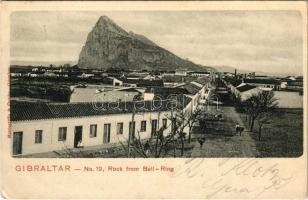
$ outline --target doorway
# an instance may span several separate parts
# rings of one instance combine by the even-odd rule
[[[103,139],[103,143],[109,143],[110,141],[110,134],[111,124],[104,124],[104,130]]]
[[[130,133],[133,140],[135,137],[135,121],[132,122],[131,120],[129,123],[129,135]]]
[[[152,125],[151,132],[151,137],[152,137],[156,134],[157,128],[157,120],[152,120],[151,125]]]
[[[75,126],[74,137],[74,148],[77,148],[78,146],[78,144],[81,140],[82,142],[82,126]]]
[[[13,155],[17,155],[22,154],[22,144],[23,132],[14,132],[13,135]]]

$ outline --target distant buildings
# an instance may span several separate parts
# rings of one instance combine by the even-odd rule
[[[113,77],[108,77],[111,81],[112,79],[112,85],[115,86],[123,86],[123,81]]]
[[[283,87],[287,90],[299,91],[303,91],[303,76],[293,77],[295,76],[288,76],[282,79]]]
[[[257,75],[253,72],[248,74],[240,74],[236,73],[236,77],[229,77],[225,76],[223,79],[224,83],[228,86],[231,92],[237,96],[241,96],[241,100],[246,100],[251,96],[261,91],[299,91],[301,96],[303,92],[303,80],[302,76],[294,77],[296,76],[288,76],[283,78],[267,76],[263,75]]]
[[[187,70],[179,70],[181,69],[175,71],[175,75],[180,76],[187,76],[187,72],[188,74]]]
[[[127,141],[130,130],[133,132],[134,137],[138,136],[142,139],[151,138],[157,130],[163,128],[164,134],[169,134],[172,128],[171,122],[173,109],[167,106],[176,101],[177,110],[189,113],[193,112],[197,107],[200,100],[205,98],[209,95],[210,78],[205,76],[200,78],[195,77],[190,81],[191,76],[182,76],[176,75],[173,77],[182,77],[178,80],[186,80],[186,82],[182,82],[175,87],[164,87],[164,83],[163,79],[153,79],[148,75],[141,79],[129,79],[125,77],[116,77],[104,76],[102,80],[108,84],[100,85],[80,84],[70,87],[72,92],[70,98],[69,103],[34,103],[16,102],[12,103],[11,108],[12,131],[13,137],[12,144],[12,155],[22,155],[61,150],[68,148],[76,148],[81,140],[84,147],[99,145],[106,147],[111,144],[120,142]],[[92,73],[84,73],[83,78],[91,80],[96,77],[84,75]]]
[[[252,96],[256,94],[257,94],[262,91],[262,89],[256,86],[248,84],[242,84],[238,86],[233,90],[233,91],[236,96],[240,96],[241,97],[241,101],[244,101],[248,99]]]
[[[192,72],[188,73],[188,74],[194,77],[209,77],[211,73],[209,72]]]
[[[80,75],[76,77],[83,78],[95,77],[94,76],[94,74],[90,73],[92,74],[87,73],[83,73]]]
[[[253,85],[266,90],[280,90],[281,88],[281,81],[277,79],[255,79],[251,78],[249,79],[243,79],[243,82],[248,84]]]
[[[128,87],[148,87],[155,86],[153,87],[158,86],[164,86],[163,80],[154,80],[138,79],[134,79],[120,78],[119,81],[120,79],[123,83],[123,86]]]
[[[132,101],[136,95],[137,95],[141,94],[142,90],[143,89],[132,88],[120,87],[116,87],[97,85],[98,86],[92,85],[88,85],[90,86],[82,87],[78,87],[73,88],[72,93],[70,97],[70,103],[85,102],[107,102],[128,101]]]

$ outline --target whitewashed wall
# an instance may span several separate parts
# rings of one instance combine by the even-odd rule
[[[12,132],[23,132],[22,150],[22,154],[29,154],[46,152],[56,150],[61,150],[66,148],[73,148],[74,144],[74,136],[75,126],[82,126],[82,139],[84,147],[99,145],[103,145],[103,138],[104,124],[111,123],[110,138],[110,143],[116,143],[120,141],[126,141],[129,133],[129,123],[132,119],[132,114],[123,114],[119,115],[93,116],[90,117],[51,119],[26,121],[12,122]],[[135,123],[136,137],[138,132],[140,129],[142,119],[147,121],[147,127],[145,132],[140,132],[140,137],[143,139],[151,137],[151,119],[159,119],[158,128],[162,127],[162,119],[167,117],[170,118],[171,114],[170,112],[148,112],[143,114],[139,113],[135,115]],[[58,141],[58,135],[59,127],[67,127],[67,131],[66,142]],[[35,144],[35,130],[43,130],[43,139],[41,144]],[[90,138],[90,124],[97,124],[97,137]],[[119,122],[123,122],[123,135],[116,135],[116,124]],[[171,132],[170,120],[168,119],[167,122],[167,128],[164,132],[165,135]],[[14,145],[11,142],[11,147]]]

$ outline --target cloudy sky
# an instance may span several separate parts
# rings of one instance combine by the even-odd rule
[[[300,12],[292,11],[218,11],[178,12],[171,12],[16,12],[11,15],[11,64],[42,64],[77,63],[79,54],[88,34],[100,16],[106,15],[125,30],[144,35],[157,44],[183,58],[187,58],[196,63],[211,66],[232,66],[240,69],[262,71],[272,73],[278,72],[302,74],[302,24]]]

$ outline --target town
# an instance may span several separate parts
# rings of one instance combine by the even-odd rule
[[[264,156],[299,156],[302,152],[302,132],[303,76],[287,76],[283,77],[259,75],[253,72],[249,73],[242,73],[236,69],[232,72],[219,72],[214,70],[202,71],[193,71],[182,69],[171,71],[124,70],[115,68],[110,68],[106,70],[90,69],[80,69],[77,65],[73,66],[68,64],[57,66],[11,66],[11,95],[11,116],[13,137],[12,146],[12,155],[22,157],[206,157],[249,156],[253,157]],[[276,100],[275,109],[278,114],[270,116],[271,122],[264,115],[262,119],[256,118],[260,126],[253,127],[247,118],[251,117],[240,102],[247,102],[250,98],[264,92],[273,93]],[[292,127],[280,129],[275,134],[271,128],[276,123],[285,128],[293,118]],[[278,145],[271,146],[278,151],[274,151],[267,144],[272,143],[275,138]],[[279,120],[279,115],[287,117],[286,121]],[[292,135],[292,143],[288,134],[294,134],[295,130],[296,136]],[[264,137],[259,136],[263,127]],[[238,131],[239,127],[243,127],[242,131]],[[292,132],[287,131],[292,128]]]
[[[228,21],[214,15],[191,13],[191,18],[182,13],[173,13],[174,18],[164,14],[169,23],[160,21],[156,28],[148,25],[155,22],[157,16],[144,12],[143,17],[147,22],[136,21],[134,17],[129,18],[124,14],[118,17],[111,15],[117,22],[106,15],[94,15],[81,24],[71,19],[80,17],[78,13],[68,13],[71,17],[60,19],[56,13],[46,13],[34,14],[20,13],[12,16],[14,23],[12,27],[12,54],[10,66],[10,129],[11,155],[15,157],[70,158],[147,158],[270,157],[297,157],[303,154],[303,113],[304,81],[301,54],[296,56],[294,52],[301,52],[302,45],[298,31],[301,26],[300,19],[292,13],[285,16],[298,28],[287,34],[283,31],[286,26],[277,21],[279,28],[269,29],[267,24],[257,22],[258,17],[252,17],[251,21],[243,35],[235,34],[233,29],[226,33],[216,28],[217,20],[229,27]],[[278,48],[274,49],[263,38],[268,38],[268,32],[251,32],[251,30],[267,30],[278,38],[272,41]],[[194,16],[204,23],[211,19],[215,19],[213,24],[206,26],[192,23]],[[30,45],[37,42],[32,36],[36,34],[46,39],[35,48]],[[231,15],[237,25],[242,26],[242,18],[232,14],[222,17],[228,19]],[[56,28],[60,34],[53,34],[45,29],[46,23]],[[294,50],[287,48],[290,44],[280,45],[287,41],[295,41]],[[62,25],[66,23],[78,27],[75,32]],[[253,12],[253,16],[267,17],[269,16]],[[26,16],[29,21],[30,28],[23,23]],[[73,47],[67,47],[65,41],[72,41]],[[126,28],[138,30],[143,34],[134,33]],[[187,33],[183,33],[182,28],[187,26]],[[49,24],[51,18],[58,23]],[[138,17],[142,13],[133,13]],[[218,35],[222,34],[224,41]]]

